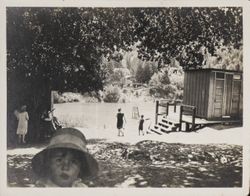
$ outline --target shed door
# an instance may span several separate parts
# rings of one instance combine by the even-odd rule
[[[240,101],[241,89],[241,76],[239,75],[234,75],[233,83],[232,94],[232,103],[231,112],[233,116],[234,114],[234,116],[239,114]]]
[[[225,75],[224,73],[216,72],[215,82],[215,86],[214,103],[214,117],[221,117],[223,112],[223,105],[224,89]]]
[[[226,75],[226,82],[225,86],[226,90],[225,88],[226,93],[224,97],[224,112],[225,116],[231,116],[231,108],[232,96],[233,92],[232,94],[233,80],[233,73],[229,73],[227,74]]]

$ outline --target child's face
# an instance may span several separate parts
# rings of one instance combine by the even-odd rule
[[[59,186],[64,187],[68,187],[72,186],[72,184],[78,177],[80,173],[81,165],[81,163],[74,153],[70,150],[62,149],[58,149],[54,151],[53,151],[50,156],[49,166],[50,170],[49,172],[50,178],[53,182]]]

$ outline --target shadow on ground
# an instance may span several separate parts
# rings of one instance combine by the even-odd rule
[[[153,141],[142,141],[134,145],[120,143],[116,142],[110,143],[104,140],[98,139],[89,140],[89,149],[98,161],[100,166],[100,174],[95,178],[83,180],[91,187],[242,187],[242,146],[235,145],[221,144],[200,145],[194,144],[171,144],[163,142]],[[8,156],[8,185],[12,187],[33,187],[36,177],[32,172],[31,165],[32,154],[22,155],[14,154]]]

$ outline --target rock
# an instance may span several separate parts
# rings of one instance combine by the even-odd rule
[[[213,152],[206,152],[205,150],[204,155],[206,159],[207,160],[211,162],[211,161],[215,161],[216,157],[216,154]]]
[[[127,159],[131,159],[135,160],[140,161],[144,160],[151,161],[150,154],[150,153],[144,150],[142,150],[138,148],[134,147],[130,147],[130,148],[124,150],[122,154],[122,157]]]
[[[143,181],[139,183],[140,186],[144,186],[148,184],[148,182],[147,181]]]
[[[201,167],[197,169],[202,172],[207,171],[207,169],[203,167]]]
[[[226,157],[224,156],[223,155],[220,159],[220,163],[224,164],[228,162]]]

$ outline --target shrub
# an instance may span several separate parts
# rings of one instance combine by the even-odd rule
[[[123,92],[125,94],[129,93],[128,92],[128,90],[127,89],[123,89],[122,93]]]
[[[151,96],[164,98],[169,98],[171,99],[175,98],[177,90],[177,89],[174,85],[168,84],[170,85],[163,85],[156,87],[150,88],[149,93]]]
[[[128,97],[124,94],[121,94],[121,95],[118,102],[121,103],[125,103],[129,101]]]
[[[65,103],[66,102],[64,98],[61,93],[59,93],[56,91],[53,92],[53,97],[54,103]]]
[[[79,102],[83,100],[81,99],[83,99],[81,94],[80,93],[76,93],[68,92],[62,93],[62,94],[55,91],[53,93],[54,103],[60,103],[75,102]]]
[[[121,90],[117,87],[112,86],[108,86],[108,88],[107,86],[104,92],[104,102],[113,103],[117,103],[119,101],[121,94]]]

